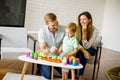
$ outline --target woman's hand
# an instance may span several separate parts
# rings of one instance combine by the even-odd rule
[[[84,56],[87,60],[88,59],[92,56],[86,51],[84,52]]]
[[[87,29],[87,24],[82,24],[82,29]]]

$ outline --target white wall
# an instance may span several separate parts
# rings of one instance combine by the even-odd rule
[[[73,21],[77,23],[77,18],[78,14],[79,14],[83,11],[88,11],[92,14],[93,18],[94,24],[100,31],[102,33],[103,39],[103,47],[117,51],[119,51],[120,53],[120,41],[119,43],[120,38],[119,33],[120,35],[120,23],[119,25],[120,17],[120,0],[51,0],[27,0],[27,7],[25,24],[25,28],[26,28],[30,31],[34,32],[38,32],[38,31],[44,24],[44,20],[43,18],[46,13],[51,12],[55,13],[58,17],[60,24],[66,25],[68,22]]]
[[[102,29],[103,43],[103,47],[113,50],[118,51],[120,52],[120,0],[106,0],[105,10],[103,24]]]
[[[25,24],[25,28],[26,28],[30,31],[35,32],[39,30],[39,28],[43,26],[44,24],[44,20],[43,18],[46,13],[51,12],[55,13],[57,16],[60,24],[66,25],[67,24],[72,21],[77,23],[77,17],[82,11],[86,11],[86,10],[90,12],[92,14],[93,18],[94,25],[101,31],[102,27],[103,15],[104,14],[105,0],[51,0],[53,1],[49,0],[27,0],[27,7]]]

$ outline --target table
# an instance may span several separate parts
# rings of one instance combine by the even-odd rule
[[[64,65],[61,63],[57,63],[44,60],[37,60],[31,59],[27,57],[25,56],[27,55],[22,55],[17,58],[20,60],[25,61],[24,66],[22,71],[21,80],[23,80],[24,76],[24,75],[29,64],[30,63],[42,64],[45,65],[52,66],[52,70],[51,79],[53,80],[53,76],[54,72],[53,74],[54,66],[57,67],[67,68],[71,69],[72,76],[72,80],[75,80],[75,69],[79,69],[83,68],[82,64],[77,65],[79,66],[68,65]]]

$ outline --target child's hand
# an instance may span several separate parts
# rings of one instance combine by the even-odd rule
[[[62,57],[70,57],[68,56],[70,55],[66,54]]]
[[[59,55],[62,51],[62,48],[59,48],[58,53]]]

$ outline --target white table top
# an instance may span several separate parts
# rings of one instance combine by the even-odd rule
[[[70,64],[64,65],[61,63],[50,62],[45,60],[37,60],[31,59],[27,57],[25,56],[27,55],[21,55],[23,56],[19,56],[18,59],[23,61],[33,63],[46,65],[50,66],[61,67],[73,69],[78,69],[83,68],[82,64],[77,65],[79,66],[68,65]]]

